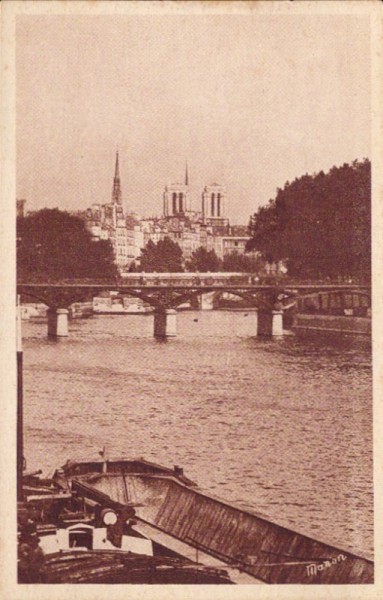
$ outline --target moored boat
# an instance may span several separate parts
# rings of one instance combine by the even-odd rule
[[[136,529],[135,507],[133,502],[120,503],[103,494],[81,486],[79,482],[61,482],[61,469],[54,479],[42,479],[35,474],[25,475],[23,484],[24,500],[18,504],[18,583],[76,583],[209,584],[232,584],[231,580],[226,570],[221,569],[214,565],[207,565],[180,555],[155,542],[147,534]]]
[[[152,312],[153,308],[138,298],[122,297],[115,293],[111,293],[106,296],[94,297],[92,305],[93,307],[93,314],[100,315],[114,315],[137,314],[144,314]]]
[[[244,510],[209,494],[185,477],[181,468],[169,469],[141,459],[133,460],[122,459],[113,461],[69,462],[55,473],[53,480],[65,493],[74,493],[95,503],[116,503],[121,506],[134,506],[134,524],[132,528],[136,534],[147,536],[156,544],[188,559],[199,555],[201,561],[215,559],[217,565],[227,569],[235,580],[235,572],[248,576],[248,582],[321,584],[340,583],[373,583],[374,563],[366,558],[281,526],[256,513]]]

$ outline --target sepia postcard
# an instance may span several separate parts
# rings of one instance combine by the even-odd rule
[[[382,597],[382,274],[382,189],[383,9],[380,1],[129,1],[101,0],[61,1],[3,0],[1,8],[2,39],[1,332],[2,419],[0,596],[6,600],[80,598],[88,600],[149,598],[210,599],[377,599]]]

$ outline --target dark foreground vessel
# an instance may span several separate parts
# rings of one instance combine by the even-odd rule
[[[19,508],[21,539],[28,520],[35,522],[33,534],[39,539],[44,556],[38,578],[41,582],[54,583],[211,583],[265,583],[342,584],[373,583],[374,562],[280,526],[261,516],[232,505],[203,491],[194,483],[185,477],[181,468],[169,469],[142,459],[122,460],[69,461],[48,480],[42,480],[33,475],[24,477],[25,502]],[[28,578],[28,566],[22,567],[20,577]]]
[[[59,469],[53,479],[42,479],[36,474],[24,474],[24,501],[18,503],[18,583],[76,583],[213,584],[232,583],[227,572],[214,566],[205,565],[180,555],[157,543],[139,529],[135,503],[131,501],[118,502],[73,478],[67,477],[65,469]]]

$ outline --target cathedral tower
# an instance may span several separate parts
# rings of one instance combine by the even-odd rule
[[[204,188],[202,195],[202,208],[203,222],[208,225],[213,226],[224,227],[228,227],[228,220],[226,216],[226,189],[222,186],[215,183]]]
[[[185,177],[184,184],[179,183],[167,185],[164,192],[164,198],[163,209],[165,217],[184,216],[191,211],[189,195],[189,185],[188,166],[186,162]]]

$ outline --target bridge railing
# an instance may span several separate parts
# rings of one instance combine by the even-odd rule
[[[112,279],[74,278],[50,281],[49,279],[40,282],[31,280],[25,281],[19,280],[18,285],[32,285],[47,284],[57,286],[61,285],[66,286],[82,286],[86,285],[93,286],[108,286],[112,289],[116,287],[124,285],[135,286],[175,286],[180,285],[193,286],[208,285],[206,286],[226,284],[239,285],[255,284],[259,282],[259,278],[257,274],[231,273],[196,273],[129,273]]]
[[[184,273],[131,273],[122,275],[120,280],[122,284],[135,285],[176,286],[176,285],[197,286],[205,285],[210,286],[223,284],[244,285],[258,282],[260,278],[256,275],[242,273],[220,272],[209,273],[189,272]]]

